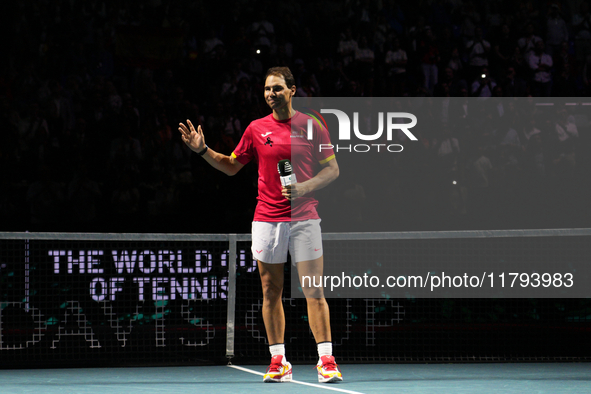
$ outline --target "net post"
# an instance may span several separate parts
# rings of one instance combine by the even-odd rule
[[[237,238],[236,234],[228,234],[229,246],[228,271],[228,283],[227,306],[226,338],[226,357],[228,358],[229,364],[231,364],[231,360],[234,356],[235,326],[235,316],[236,294],[236,272],[237,250]]]
[[[25,288],[25,312],[29,313],[30,309],[30,292],[29,288],[30,276],[30,267],[29,262],[30,250],[29,239],[25,239],[25,252],[24,256],[25,268],[25,284],[24,282]]]

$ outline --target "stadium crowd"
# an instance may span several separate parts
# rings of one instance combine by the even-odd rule
[[[176,129],[179,122],[188,119],[203,126],[208,144],[224,154],[231,153],[249,122],[271,112],[263,100],[263,76],[268,66],[289,66],[295,75],[298,97],[582,97],[591,96],[591,15],[588,1],[428,0],[411,2],[384,0],[270,2],[241,0],[229,2],[154,0],[32,0],[2,2],[0,85],[0,191],[0,231],[248,232],[256,194],[256,170],[252,165],[232,183],[210,169],[183,144]],[[534,117],[500,132],[480,126],[481,134],[465,134],[453,124],[422,134],[419,154],[401,164],[419,168],[424,177],[403,180],[393,198],[407,207],[386,230],[580,225],[589,214],[589,119],[561,110],[549,118]],[[333,199],[364,200],[363,185],[335,185]],[[464,106],[462,118],[478,119]],[[453,187],[436,179],[457,179]]]

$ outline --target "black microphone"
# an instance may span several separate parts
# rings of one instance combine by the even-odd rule
[[[280,176],[281,186],[285,186],[297,183],[296,176],[293,172],[292,165],[288,159],[284,159],[279,161],[277,165]]]

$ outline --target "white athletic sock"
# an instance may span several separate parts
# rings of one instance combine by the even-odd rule
[[[283,355],[285,360],[285,346],[282,342],[282,344],[277,344],[269,346],[269,349],[272,357],[278,355]]]
[[[319,359],[323,356],[331,356],[332,354],[332,343],[330,342],[322,342],[317,344]]]

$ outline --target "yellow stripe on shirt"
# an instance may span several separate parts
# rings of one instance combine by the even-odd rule
[[[233,151],[231,154],[232,157],[236,159],[237,157]]]
[[[332,155],[318,162],[321,164],[324,164],[331,160],[335,158],[335,154]]]

